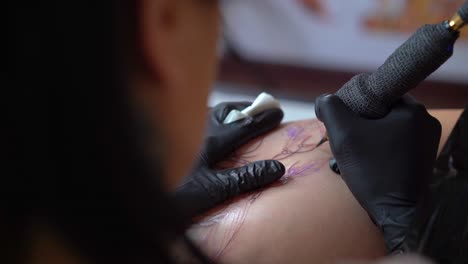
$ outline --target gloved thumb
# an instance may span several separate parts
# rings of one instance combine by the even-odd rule
[[[262,161],[256,161],[245,166],[226,170],[224,174],[229,175],[230,181],[234,181],[236,183],[232,185],[234,188],[230,190],[229,196],[232,197],[241,193],[252,191],[256,189],[260,188],[272,183],[282,177],[285,173],[285,169],[284,165],[280,162],[275,160],[264,160]]]

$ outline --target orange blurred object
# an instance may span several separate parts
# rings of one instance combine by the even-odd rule
[[[375,13],[365,19],[364,23],[367,29],[374,31],[392,31],[409,33],[414,31],[424,24],[435,24],[451,18],[464,2],[466,0],[407,0],[402,2],[390,0],[379,0],[378,8]],[[467,39],[468,34],[462,32],[461,37]]]
[[[321,0],[302,0],[305,6],[314,12],[320,14],[322,14],[324,9],[323,8],[323,4],[322,6]]]

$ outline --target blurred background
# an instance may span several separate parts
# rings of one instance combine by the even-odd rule
[[[313,99],[323,93],[333,93],[357,73],[372,71],[382,64],[388,56],[418,28],[427,23],[437,23],[450,18],[465,0],[274,0],[222,0],[223,35],[220,46],[221,66],[217,83],[209,101],[209,105],[228,100],[253,100],[258,93],[265,90],[280,99],[285,110],[285,120],[295,120],[314,117]],[[455,47],[454,56],[427,80],[411,93],[430,108],[462,108],[468,103],[468,31],[465,27]]]

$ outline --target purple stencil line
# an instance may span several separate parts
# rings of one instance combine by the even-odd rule
[[[300,136],[303,132],[304,131],[304,127],[294,126],[292,126],[287,128],[287,134],[289,138],[294,140],[295,139]]]

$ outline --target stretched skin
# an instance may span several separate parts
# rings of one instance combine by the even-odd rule
[[[287,172],[283,179],[263,190],[245,195],[217,208],[201,218],[199,222],[190,229],[189,234],[205,251],[212,258],[223,263],[312,263],[327,263],[331,261],[343,259],[373,259],[385,255],[385,246],[381,235],[352,195],[340,177],[330,170],[328,164],[331,154],[328,143],[315,150],[316,144],[325,132],[324,128],[318,120],[307,121],[285,124],[265,137],[258,138],[242,148],[231,160],[219,165],[223,167],[231,167],[259,159],[272,158],[280,160],[286,166]]]
[[[328,160],[332,155],[327,142],[316,149],[315,146],[325,132],[323,125],[316,120],[287,123],[267,135],[253,140],[243,147],[229,160],[218,164],[222,169],[241,165],[254,160],[275,158],[282,161],[287,170],[286,176],[279,181],[259,191],[246,194],[224,204],[199,217],[196,224],[188,231],[189,236],[213,259],[223,263],[329,263],[344,260],[373,260],[385,255],[386,251],[382,236],[352,195],[340,177],[329,169]],[[459,115],[461,110],[437,110],[430,113],[441,121],[443,128],[441,144],[444,143]]]

